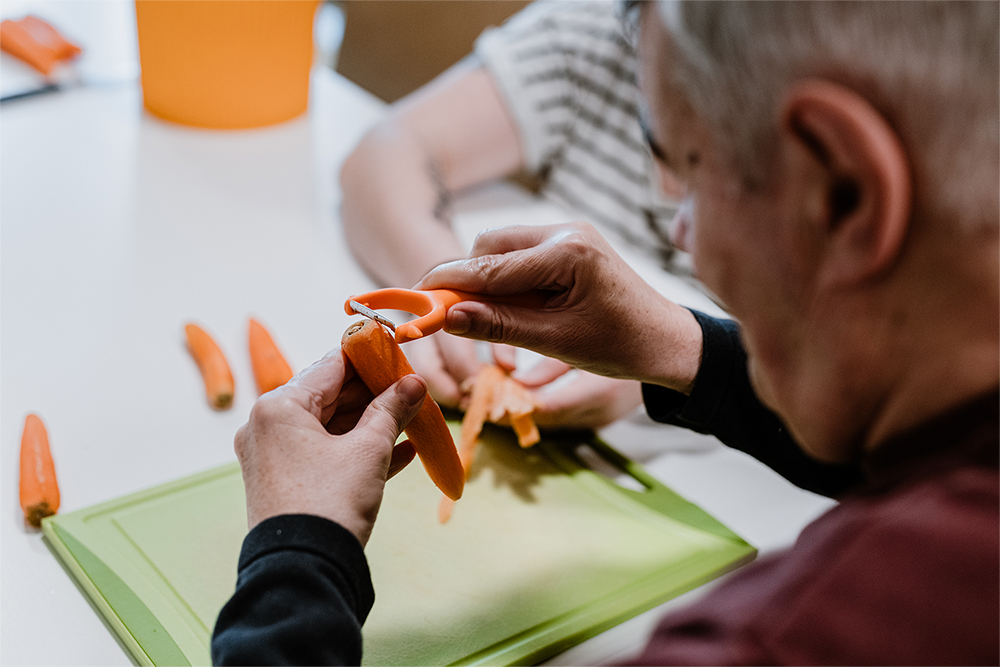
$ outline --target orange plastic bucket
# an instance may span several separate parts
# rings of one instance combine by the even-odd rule
[[[154,115],[173,122],[200,127],[233,129],[265,126],[290,120],[307,109],[310,71],[313,58],[313,21],[319,0],[135,0],[144,105]]]

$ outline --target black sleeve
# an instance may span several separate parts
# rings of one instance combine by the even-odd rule
[[[362,652],[361,627],[374,601],[374,592],[362,546],[354,535],[340,525],[320,517],[307,515],[284,515],[266,520],[254,528],[245,538],[240,555],[235,593],[223,608],[216,622],[211,645],[212,662],[216,665],[359,665]]]
[[[832,497],[839,495],[862,480],[860,468],[854,464],[842,465],[827,464],[809,457],[796,443],[777,416],[759,401],[750,383],[747,367],[747,357],[735,322],[713,318],[697,311],[692,310],[703,332],[703,348],[701,364],[690,396],[657,385],[643,384],[644,403],[649,416],[656,421],[680,426],[702,433],[713,435],[726,445],[749,454],[771,468],[797,486],[813,492]]]

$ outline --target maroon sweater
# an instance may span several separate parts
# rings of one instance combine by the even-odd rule
[[[996,665],[1000,659],[1000,491],[998,471],[1000,393],[992,392],[888,442],[863,463],[865,482],[841,497],[838,505],[805,528],[792,548],[743,568],[696,604],[663,619],[636,664],[679,665],[789,664]]]

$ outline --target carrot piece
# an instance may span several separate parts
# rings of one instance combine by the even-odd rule
[[[464,417],[460,449],[460,454],[473,448],[481,430],[483,421],[486,419],[497,424],[507,417],[516,432],[520,445],[525,448],[536,444],[540,439],[540,434],[531,416],[538,404],[529,390],[499,367],[493,365],[482,368],[476,378],[470,397],[469,406]],[[463,463],[467,459],[463,454]]]
[[[252,318],[249,321],[249,348],[251,363],[259,394],[264,394],[285,384],[293,377],[294,373],[266,328],[258,321]]]
[[[535,423],[530,414],[516,415],[511,417],[511,423],[521,447],[526,448],[532,446],[540,441],[540,433]]]
[[[446,496],[443,496],[439,504],[438,513],[438,517],[439,523],[443,524],[447,522],[451,517],[455,501]]]
[[[431,480],[449,499],[456,500],[461,497],[465,480],[464,470],[448,426],[439,407],[429,395],[424,399],[424,404],[405,430]],[[342,338],[342,351],[348,358],[364,384],[375,394],[380,394],[402,377],[414,372],[401,348],[382,326],[370,319],[353,323],[345,332]]]
[[[471,391],[468,407],[463,418],[460,436],[459,452],[467,477],[470,470],[476,445],[484,423],[491,417],[491,408],[494,404],[498,386],[502,383],[505,377],[504,371],[496,365],[483,367],[477,375]]]
[[[458,451],[463,467],[466,480],[468,479],[482,427],[491,416],[491,406],[494,405],[498,387],[502,384],[506,375],[499,366],[484,366],[476,376],[472,387],[468,406],[462,420]],[[440,523],[446,523],[451,517],[454,502],[444,496],[439,504],[438,517]]]
[[[185,325],[185,330],[188,348],[198,365],[204,381],[207,400],[213,409],[222,410],[232,406],[234,395],[234,380],[229,366],[223,353],[210,335],[197,325],[189,323]]]
[[[35,528],[40,527],[42,518],[56,513],[60,504],[60,495],[55,474],[54,464],[51,456],[47,431],[41,419],[36,414],[27,414],[21,441],[20,462],[20,503],[27,522]]]
[[[470,472],[479,436],[486,421],[497,423],[508,417],[521,445],[525,449],[540,441],[539,431],[531,415],[538,405],[530,391],[496,364],[482,367],[473,381],[468,406],[463,418],[458,449],[467,480]],[[451,518],[453,502],[444,497],[439,506],[439,522],[444,523]]]
[[[536,403],[530,391],[511,377],[506,376],[502,397],[504,409],[518,438],[520,446],[524,448],[532,446],[540,440],[540,435],[536,425],[531,415],[536,407]]]

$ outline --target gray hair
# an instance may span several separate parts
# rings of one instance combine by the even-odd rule
[[[895,129],[911,155],[915,193],[926,198],[916,203],[934,217],[952,216],[977,226],[998,226],[998,185],[1000,181],[1000,151],[998,103],[1000,96],[1000,20],[996,1],[871,0],[867,1],[756,1],[668,0],[660,3],[660,15],[670,35],[674,66],[667,76],[721,141],[719,148],[750,188],[768,181],[781,96],[791,82],[812,76],[843,84],[866,96]]]

